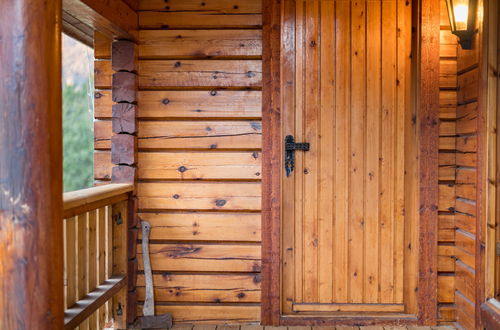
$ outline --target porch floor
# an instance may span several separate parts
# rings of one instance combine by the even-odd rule
[[[349,326],[312,326],[314,327],[306,326],[295,326],[291,327],[281,326],[280,327],[255,325],[251,324],[247,325],[220,325],[192,324],[175,324],[172,328],[172,330],[453,330],[458,329],[452,326],[435,326],[431,327],[427,326],[363,326],[359,327]]]

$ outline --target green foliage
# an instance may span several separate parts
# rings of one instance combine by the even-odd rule
[[[64,191],[66,192],[91,187],[93,184],[93,115],[90,108],[90,102],[86,87],[89,84],[83,84],[83,86],[63,84],[63,145]]]

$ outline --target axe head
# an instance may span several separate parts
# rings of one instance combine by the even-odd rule
[[[170,329],[172,326],[172,319],[171,314],[163,314],[155,316],[154,315],[148,316],[142,316],[137,319],[132,328],[133,329]]]

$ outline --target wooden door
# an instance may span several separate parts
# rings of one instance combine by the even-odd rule
[[[405,244],[415,230],[414,218],[405,214],[405,206],[414,188],[410,186],[415,173],[410,170],[416,167],[407,161],[408,149],[415,145],[409,133],[412,123],[410,100],[411,50],[411,2],[400,0],[347,1],[343,0],[286,0],[283,6],[282,37],[282,67],[283,139],[292,134],[297,142],[310,142],[310,151],[295,151],[295,169],[288,177],[283,170],[282,189],[283,206],[282,217],[282,310],[285,315],[316,313],[355,312],[375,312],[398,313],[409,312],[408,303],[411,298],[407,277],[415,276],[416,263],[405,250]]]

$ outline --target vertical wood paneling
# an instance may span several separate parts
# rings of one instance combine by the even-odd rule
[[[295,274],[295,292],[294,296],[296,301],[303,302],[303,256],[304,250],[303,227],[303,202],[301,193],[304,186],[303,176],[298,174],[303,172],[303,153],[296,153],[296,168],[292,177],[295,182],[295,192],[293,201],[295,212],[294,218],[295,226],[295,248],[296,254],[294,266]],[[296,109],[305,107],[304,94],[304,81],[303,77],[305,69],[303,58],[304,54],[304,47],[302,46],[305,42],[305,15],[304,11],[305,5],[305,1],[296,0],[296,23],[295,62],[296,60],[295,71],[296,79],[295,104]],[[298,112],[294,118],[295,134],[296,139],[303,139],[303,123],[302,112]]]
[[[365,237],[366,241],[371,243],[365,245],[365,256],[366,260],[365,277],[365,288],[364,299],[366,302],[375,303],[379,302],[379,253],[380,249],[379,224],[379,198],[381,179],[379,161],[379,153],[381,141],[381,53],[381,3],[373,1],[367,1],[367,25],[366,29],[367,33],[367,98],[366,123],[367,127],[366,132],[366,161],[365,178],[366,182],[365,197],[366,222],[365,229]]]
[[[335,98],[335,64],[334,60],[335,44],[335,7],[333,1],[321,1],[320,6],[320,36],[332,36],[328,38],[321,38],[319,45],[320,49],[320,91],[319,146],[321,153],[319,160],[319,188],[318,205],[319,261],[318,269],[319,275],[319,302],[333,302],[333,244],[334,240],[333,233],[333,211],[335,207],[333,203],[333,197],[334,191],[332,182],[334,182],[334,146],[335,114],[334,110]]]
[[[335,111],[335,177],[335,181],[333,184],[335,188],[334,203],[335,207],[334,222],[334,271],[334,302],[344,303],[348,301],[348,279],[346,270],[346,266],[348,261],[348,251],[347,247],[348,239],[348,212],[349,208],[348,204],[349,184],[349,156],[350,152],[348,144],[350,120],[348,112],[346,109],[350,109],[350,96],[349,92],[350,78],[350,7],[349,2],[341,1],[335,2],[336,7],[335,46],[336,51],[335,56],[336,60],[335,67],[336,84],[335,89],[336,98]]]
[[[282,91],[282,105],[284,109],[291,109],[295,108],[295,90],[296,86],[295,73],[295,17],[296,5],[294,1],[285,1],[283,5],[284,16],[288,18],[283,22],[282,35],[283,45],[280,47],[282,51],[281,62],[283,66],[282,76],[284,84]],[[288,294],[281,298],[287,301],[291,301],[294,297],[295,279],[294,272],[297,268],[298,262],[295,264],[294,254],[298,254],[298,250],[295,246],[295,241],[294,236],[296,233],[294,223],[290,226],[282,226],[283,238],[283,266],[282,277],[283,293]],[[285,198],[282,202],[283,219],[293,219],[295,210],[294,200]],[[294,133],[295,125],[293,116],[288,116],[283,118],[282,126],[285,134],[290,134]],[[295,196],[295,180],[282,180],[283,191],[288,191]],[[292,313],[291,304],[283,304],[283,313]]]
[[[383,133],[381,139],[387,141],[381,144],[381,177],[386,179],[381,181],[380,204],[381,202],[380,232],[381,242],[393,242],[394,238],[394,195],[395,191],[394,168],[395,155],[394,151],[395,143],[395,117],[396,101],[395,97],[396,89],[396,46],[396,3],[393,1],[382,1],[382,47],[382,97],[381,129]],[[394,270],[393,267],[394,257],[393,259],[394,245],[385,243],[380,245],[381,251],[381,272],[380,276],[381,298],[382,303],[392,301],[394,296],[393,285]]]
[[[350,94],[351,99],[350,116],[350,180],[349,207],[350,211],[349,218],[349,242],[348,246],[349,256],[349,287],[350,293],[348,301],[354,303],[363,301],[364,264],[365,260],[364,255],[364,199],[365,179],[364,175],[365,159],[365,130],[366,92],[365,83],[366,79],[365,16],[366,12],[365,7],[367,3],[363,0],[350,1],[351,7],[351,62],[350,73],[351,77]]]
[[[405,152],[406,142],[405,137],[410,95],[409,84],[410,78],[411,6],[403,1],[300,1],[295,2],[295,11],[284,10],[285,33],[284,37],[283,76],[290,77],[295,69],[295,86],[289,78],[283,82],[284,135],[293,134],[298,142],[310,142],[311,149],[306,152],[296,151],[296,168],[290,177],[283,176],[284,193],[283,206],[283,239],[285,264],[283,270],[284,310],[286,314],[304,307],[292,308],[293,303],[395,304],[404,302],[405,195]],[[291,45],[287,32],[291,23],[295,21],[295,50]],[[289,56],[295,56],[295,62],[290,61]],[[294,2],[289,0],[284,7]]]
[[[403,33],[397,33],[397,70],[396,77],[397,97],[396,134],[397,138],[396,145],[396,173],[395,182],[396,186],[395,207],[395,234],[394,245],[395,251],[394,280],[395,294],[394,301],[397,303],[404,303],[404,291],[409,285],[408,281],[405,281],[404,266],[405,262],[404,257],[404,251],[409,242],[405,242],[405,232],[407,228],[415,229],[416,224],[415,220],[405,221],[407,214],[409,219],[412,219],[411,212],[406,210],[406,200],[411,200],[414,195],[406,196],[406,189],[413,189],[412,181],[405,181],[405,175],[413,173],[413,165],[409,164],[405,164],[406,160],[402,155],[410,152],[405,148],[405,144],[413,144],[407,149],[414,150],[414,141],[410,138],[406,138],[406,132],[412,130],[414,126],[405,127],[409,121],[410,114],[413,109],[410,105],[412,92],[411,77],[412,39]],[[407,31],[411,30],[412,8],[410,2],[403,0],[396,1],[397,9],[397,31]],[[411,273],[407,269],[406,272]]]
[[[319,1],[305,1],[305,16],[304,61],[306,66],[304,81],[305,105],[303,109],[304,113],[303,127],[304,131],[304,140],[311,143],[311,148],[304,160],[303,178],[304,182],[303,201],[304,199],[304,225],[303,229],[304,235],[304,268],[303,291],[305,301],[318,301],[318,285],[318,206],[316,202],[318,199],[318,187],[317,185],[320,169],[318,165],[318,160],[321,152],[318,142],[318,127],[319,123],[318,118],[320,112],[319,93],[319,54],[318,50],[320,37],[318,29],[319,19]]]

